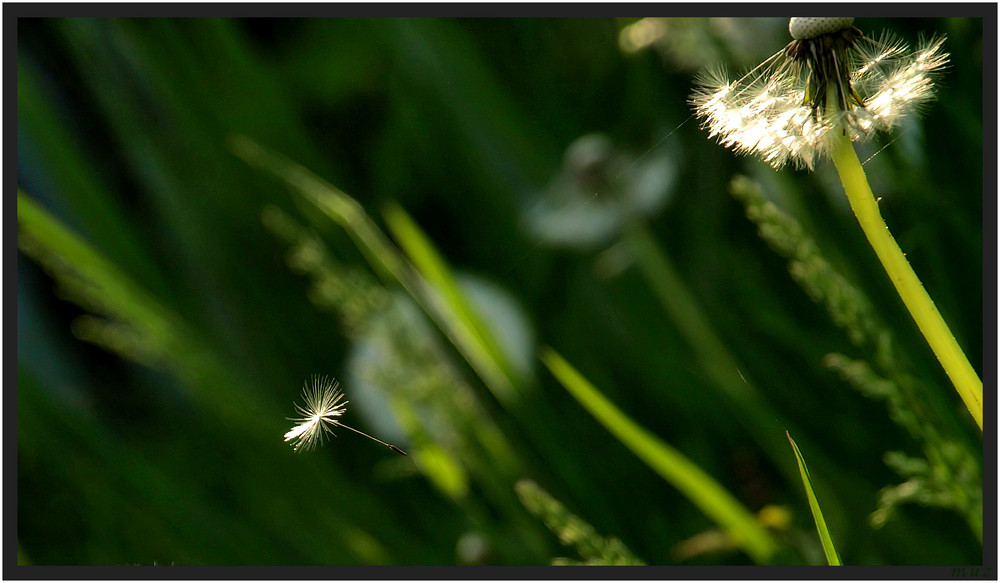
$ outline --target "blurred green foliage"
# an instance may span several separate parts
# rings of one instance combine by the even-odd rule
[[[716,524],[599,424],[537,361],[538,344],[551,345],[633,422],[681,452],[759,518],[785,508],[792,520],[772,527],[784,546],[775,563],[823,563],[822,553],[785,431],[793,428],[840,556],[851,565],[978,564],[982,561],[981,441],[974,424],[895,294],[855,222],[829,163],[808,174],[737,157],[706,138],[686,105],[695,72],[718,61],[745,68],[785,46],[785,18],[559,19],[123,19],[18,19],[18,159],[17,372],[17,560],[41,564],[547,564],[569,552],[514,488],[522,478],[536,482],[547,503],[634,563],[746,564],[753,561],[730,544],[701,545]],[[979,19],[857,19],[856,26],[873,35],[886,28],[913,44],[919,34],[946,33],[953,62],[926,115],[878,143],[858,145],[883,215],[975,368],[983,377],[983,20]],[[530,218],[559,179],[569,144],[596,131],[636,162],[597,185],[584,205],[614,213],[614,224],[579,245],[548,239]],[[407,449],[405,459],[345,431],[319,451],[296,455],[282,440],[303,382],[315,373],[336,376],[351,401],[344,421]],[[307,175],[267,171],[238,156],[240,139],[281,156],[353,197],[359,213],[338,224],[295,185]],[[808,258],[757,235],[763,219],[729,193],[735,175],[748,176],[757,197],[781,209],[782,232],[810,238]],[[395,237],[410,285],[375,268],[356,232],[362,214],[371,233]],[[651,173],[630,171],[664,155],[671,161],[655,205],[612,196]],[[829,303],[829,284],[862,309],[845,316]],[[892,330],[891,351],[859,341],[870,331]],[[457,303],[461,325],[453,330],[435,311]],[[480,357],[463,350],[456,329],[471,329]],[[502,362],[500,381],[490,380],[482,362]]]

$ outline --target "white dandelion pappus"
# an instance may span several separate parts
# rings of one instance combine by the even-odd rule
[[[343,400],[344,394],[339,388],[339,384],[335,381],[326,377],[313,376],[312,384],[306,384],[303,391],[304,406],[295,403],[295,408],[302,417],[289,419],[299,423],[284,435],[286,442],[294,440],[294,447],[295,451],[303,450],[307,451],[322,443],[326,432],[332,433],[332,426],[339,425],[335,418],[341,416],[346,410],[347,401]]]
[[[853,141],[871,138],[875,132],[888,130],[932,98],[934,76],[948,63],[948,54],[942,51],[944,38],[931,38],[912,53],[905,44],[885,34],[877,40],[867,37],[853,26],[853,18],[791,18],[789,27],[793,40],[783,49],[732,83],[723,67],[702,72],[696,80],[697,87],[690,100],[711,137],[742,154],[756,154],[776,168],[789,162],[812,169],[817,158],[830,155],[836,131],[842,131]]]
[[[333,435],[333,427],[342,427],[371,439],[387,447],[396,453],[406,456],[405,452],[396,446],[385,442],[344,424],[337,419],[345,413],[348,401],[344,400],[344,394],[339,388],[339,383],[331,378],[315,375],[310,386],[307,382],[303,390],[304,405],[295,404],[295,408],[301,417],[288,419],[298,424],[283,435],[285,442],[293,442],[294,451],[308,451],[323,443],[326,432]]]

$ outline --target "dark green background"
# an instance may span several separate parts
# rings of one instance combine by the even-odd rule
[[[910,357],[914,373],[933,385],[964,432],[957,438],[976,447],[978,439],[963,406],[893,292],[844,201],[829,162],[812,174],[739,157],[708,139],[687,104],[696,70],[717,60],[742,68],[779,50],[788,41],[784,20],[730,23],[730,32],[702,19],[674,23],[694,40],[669,53],[652,49],[625,55],[618,47],[619,30],[636,19],[58,19],[18,20],[18,186],[197,330],[214,358],[232,372],[231,412],[208,408],[193,394],[214,390],[164,368],[149,369],[75,338],[69,324],[86,311],[57,294],[55,283],[30,258],[17,254],[17,527],[19,560],[33,564],[456,564],[458,538],[471,532],[489,542],[496,564],[548,564],[553,556],[575,556],[516,503],[510,477],[480,478],[460,504],[441,495],[417,472],[395,475],[393,454],[348,433],[312,454],[297,455],[280,440],[303,382],[315,372],[341,378],[349,344],[336,317],[310,304],[307,279],[288,270],[287,246],[262,227],[261,211],[273,204],[317,230],[340,262],[368,268],[344,231],[297,206],[285,185],[234,157],[225,140],[239,133],[302,164],[360,201],[378,221],[382,203],[395,200],[411,214],[457,271],[476,274],[501,286],[521,307],[539,344],[554,346],[627,415],[684,453],[754,511],[769,503],[788,505],[801,536],[816,538],[800,482],[785,479],[706,385],[706,376],[634,267],[608,279],[594,275],[595,250],[552,249],[524,230],[522,216],[558,169],[565,146],[583,134],[600,130],[634,153],[671,147],[681,159],[669,203],[648,222],[722,339],[775,411],[809,434],[811,472],[835,485],[819,494],[843,559],[849,564],[979,564],[983,550],[959,516],[945,510],[907,506],[881,531],[867,525],[880,487],[902,481],[881,460],[889,449],[920,453],[910,436],[887,419],[885,405],[856,393],[819,362],[830,351],[865,358],[791,279],[784,262],[761,240],[726,186],[737,172],[754,176],[807,227],[825,253],[867,293]],[[864,32],[891,31],[913,45],[919,34],[947,33],[952,62],[933,102],[915,124],[861,153],[889,144],[866,168],[891,230],[982,376],[983,52],[982,19],[857,19]],[[616,536],[649,564],[670,564],[672,546],[715,525],[597,424],[537,362],[527,399],[516,411],[493,404],[469,368],[457,368],[507,435],[519,476],[534,479],[605,536]],[[734,551],[693,561],[742,565],[750,559]],[[228,414],[260,421],[244,427],[221,419]],[[370,431],[363,416],[350,409],[349,423]]]

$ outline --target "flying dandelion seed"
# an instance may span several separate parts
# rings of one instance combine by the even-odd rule
[[[342,427],[373,440],[398,454],[406,456],[405,452],[396,446],[385,442],[344,424],[337,419],[345,413],[348,401],[344,400],[344,394],[339,388],[339,383],[327,377],[314,376],[311,384],[306,384],[303,390],[304,405],[295,404],[295,408],[302,417],[288,418],[298,424],[284,434],[284,442],[293,442],[294,451],[308,451],[323,443],[326,433],[333,435],[333,427]]]
[[[695,80],[698,86],[690,100],[711,136],[742,154],[756,154],[777,168],[791,161],[797,166],[812,169],[817,159],[831,154],[838,130],[854,141],[871,138],[877,131],[889,131],[904,117],[916,111],[933,97],[933,79],[948,63],[948,54],[942,51],[943,36],[920,42],[917,51],[910,51],[907,45],[887,34],[874,41],[852,26],[854,18],[792,18],[788,27],[793,40],[785,47],[739,79],[731,82],[725,70],[721,68],[705,71]]]

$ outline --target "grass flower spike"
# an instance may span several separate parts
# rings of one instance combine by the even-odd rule
[[[755,153],[777,168],[790,161],[812,169],[818,157],[832,158],[852,209],[894,287],[978,425],[982,429],[982,382],[884,223],[852,142],[870,137],[877,131],[886,130],[933,97],[933,78],[948,63],[948,55],[942,51],[944,38],[931,39],[912,52],[902,43],[884,35],[875,42],[853,27],[853,18],[791,18],[788,28],[793,39],[786,47],[733,83],[720,68],[701,75],[691,102],[713,137],[742,154]]]
[[[719,67],[700,74],[691,102],[711,134],[724,145],[744,154],[756,154],[777,168],[789,162],[812,169],[819,158],[831,156],[839,133],[854,141],[871,138],[875,132],[890,129],[933,97],[933,77],[948,63],[948,54],[941,51],[944,38],[931,39],[912,53],[905,44],[885,34],[878,40],[869,39],[853,26],[853,18],[791,18],[789,29],[793,39],[787,46],[736,81],[730,81],[725,71]]]
[[[394,445],[389,444],[342,423],[337,419],[345,413],[348,401],[343,400],[344,394],[339,388],[339,383],[327,377],[314,376],[311,385],[307,384],[303,389],[304,406],[296,404],[295,408],[302,417],[289,419],[298,423],[297,425],[284,434],[284,442],[293,442],[294,451],[307,451],[322,443],[326,433],[333,434],[333,427],[342,427],[374,440],[401,455],[406,455],[404,451]]]

